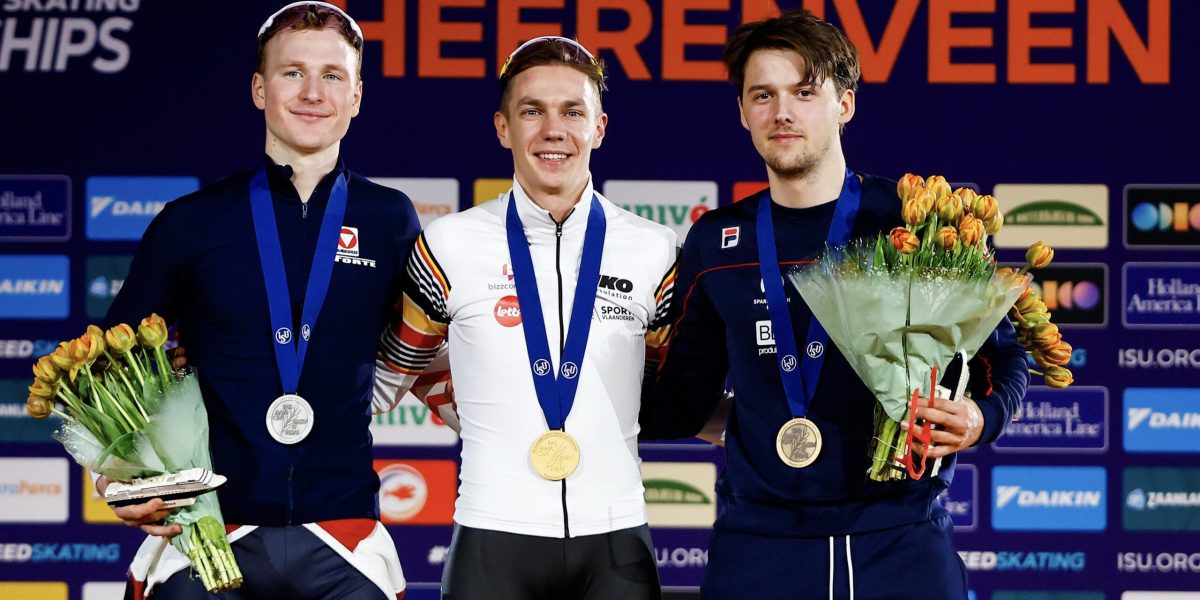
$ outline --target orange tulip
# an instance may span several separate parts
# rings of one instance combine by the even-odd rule
[[[902,202],[906,201],[912,197],[915,192],[924,188],[924,181],[921,177],[911,173],[907,173],[898,181],[897,188],[897,193]]]
[[[970,215],[964,215],[959,219],[958,224],[959,238],[964,246],[977,246],[982,238],[984,233],[984,228],[983,223],[976,218]]]
[[[33,366],[33,372],[36,379],[49,384],[52,384],[58,381],[61,375],[60,371],[56,368],[49,355],[40,358]]]
[[[948,183],[944,177],[940,175],[934,175],[927,178],[925,184],[926,189],[932,194],[934,202],[935,201],[951,194],[951,189]]]
[[[38,419],[43,419],[49,416],[54,403],[46,398],[31,395],[27,400],[27,405],[26,409],[28,414],[32,417]]]
[[[982,221],[987,221],[992,218],[997,214],[998,210],[996,199],[990,195],[982,195],[975,198],[971,205],[971,211],[974,216]]]
[[[1050,366],[1045,369],[1044,376],[1046,384],[1053,388],[1061,389],[1070,386],[1074,381],[1072,372],[1067,368],[1060,366]]]
[[[1041,241],[1039,241],[1029,247],[1025,255],[1029,268],[1039,269],[1049,265],[1053,258],[1054,250]]]
[[[956,245],[958,238],[958,232],[954,226],[946,226],[939,229],[934,235],[934,242],[946,250],[953,250]]]
[[[168,328],[164,320],[154,312],[150,316],[142,320],[138,328],[138,338],[142,345],[151,348],[156,348],[161,346],[166,342],[168,334]]]
[[[903,227],[897,227],[890,231],[890,237],[892,245],[902,254],[912,254],[917,248],[920,241],[916,234]]]
[[[1003,213],[1001,211],[997,210],[995,214],[989,219],[985,221],[985,230],[988,235],[996,235],[1003,225],[1004,221]]]
[[[920,197],[907,200],[903,203],[902,210],[902,217],[905,223],[912,225],[917,225],[924,222],[927,215],[927,211],[923,205]]]
[[[956,193],[952,194],[939,199],[935,202],[935,210],[939,218],[943,221],[949,223],[956,223],[963,213],[963,199]]]
[[[121,355],[125,354],[136,345],[137,341],[136,334],[128,324],[122,323],[111,328],[105,332],[105,339],[108,345],[116,354]]]

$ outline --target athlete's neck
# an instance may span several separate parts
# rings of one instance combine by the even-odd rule
[[[847,163],[838,146],[830,148],[827,158],[804,175],[793,177],[785,177],[768,168],[768,177],[771,197],[774,202],[787,208],[806,208],[820,205],[837,199],[843,187]]]
[[[293,172],[291,180],[302,202],[306,203],[323,177],[329,173],[335,168],[339,154],[340,144],[336,143],[318,151],[311,153],[299,152],[279,142],[269,135],[266,144],[266,153],[277,165],[287,165],[291,167]]]
[[[547,211],[555,222],[562,223],[580,201],[590,179],[585,179],[570,190],[537,190],[526,184],[518,174],[516,179],[533,203],[542,209]]]

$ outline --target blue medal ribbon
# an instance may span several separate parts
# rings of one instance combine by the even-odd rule
[[[515,196],[510,192],[506,223],[507,239],[527,352],[536,394],[550,430],[561,430],[573,405],[589,333],[599,279],[601,260],[606,229],[606,221],[601,204],[595,196],[591,200],[577,284],[565,342],[557,375],[553,366],[537,283],[527,239],[517,211]]]
[[[828,343],[828,334],[814,315],[810,319],[804,356],[798,354],[777,254],[772,216],[772,201],[768,194],[760,199],[757,214],[757,236],[760,270],[777,351],[776,355],[785,394],[794,417],[804,417],[808,404],[815,393],[826,353],[825,348]],[[835,211],[827,237],[827,245],[831,247],[847,242],[861,199],[861,182],[851,170],[847,169],[844,184],[836,203]]]
[[[273,345],[283,391],[287,394],[295,394],[303,367],[308,343],[315,328],[315,323],[326,297],[331,278],[343,219],[347,203],[347,185],[344,173],[339,175],[333,185],[318,236],[303,303],[300,335],[294,335],[290,296],[272,198],[265,168],[260,168],[250,181],[250,198],[252,217],[266,289],[274,342]]]

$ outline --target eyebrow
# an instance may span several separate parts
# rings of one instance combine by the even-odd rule
[[[781,88],[790,89],[801,89],[806,88],[817,89],[819,86],[812,82],[799,81],[788,86],[778,86],[770,84],[757,84],[749,86],[746,90],[747,93],[758,91],[768,91]]]
[[[548,104],[540,99],[527,96],[520,99],[517,103],[518,106],[525,106],[544,107]],[[570,98],[560,103],[561,106],[571,107],[582,106],[586,106],[586,101],[581,98]]]

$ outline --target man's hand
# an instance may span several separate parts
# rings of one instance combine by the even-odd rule
[[[118,507],[110,507],[113,511],[126,525],[139,528],[147,534],[169,538],[179,535],[182,531],[180,525],[163,525],[162,521],[175,509],[162,509],[163,499],[155,498],[143,503]],[[103,497],[106,489],[112,481],[103,475],[96,480],[95,486],[98,493]]]
[[[929,407],[925,401],[918,401],[920,405],[916,412],[918,423],[910,432],[907,420],[901,420],[900,427],[909,432],[913,450],[927,458],[938,458],[950,455],[975,444],[980,437],[983,427],[983,417],[975,401],[967,396],[958,401],[935,399],[933,407]],[[924,435],[926,426],[935,425],[932,429],[929,448],[924,447],[918,438]],[[924,419],[924,424],[919,423]]]

